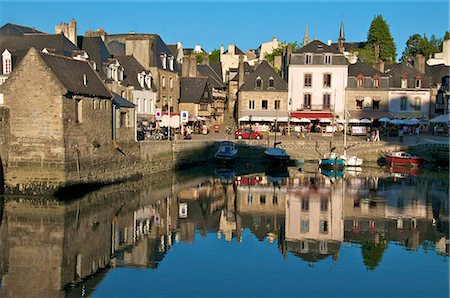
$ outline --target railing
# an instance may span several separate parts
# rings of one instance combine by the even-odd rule
[[[301,111],[332,111],[334,110],[334,106],[332,105],[315,104],[307,106],[302,104],[298,110]]]

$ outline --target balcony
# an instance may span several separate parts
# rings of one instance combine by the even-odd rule
[[[334,106],[332,105],[328,105],[318,104],[320,105],[315,104],[308,106],[302,104],[298,110],[299,111],[332,111],[334,110]]]

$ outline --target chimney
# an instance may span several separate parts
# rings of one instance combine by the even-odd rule
[[[332,42],[332,40],[328,40],[327,45],[330,46],[331,46]]]
[[[243,56],[241,53],[239,56],[239,64],[238,81],[238,85],[239,89],[243,84],[244,82],[244,61]]]
[[[417,54],[414,59],[414,68],[421,73],[425,73],[425,57],[423,55],[419,54]]]
[[[224,52],[224,48],[223,43],[220,47],[220,54],[222,55]]]
[[[443,42],[443,47],[444,65],[446,66],[450,66],[450,39],[448,39]]]
[[[203,65],[209,65],[209,55],[206,55],[203,59],[201,63]]]
[[[230,44],[229,46],[228,44],[228,54],[233,55],[235,55],[235,46],[234,44]]]
[[[377,62],[377,63],[373,65],[373,69],[374,68],[383,73],[384,73],[384,60],[383,62],[380,58],[379,62]]]
[[[177,42],[177,49],[180,49],[182,46],[182,42]]]
[[[197,67],[196,58],[195,56],[191,56],[190,58],[189,56],[189,70],[188,77],[196,77],[197,75]]]
[[[181,76],[184,77],[189,77],[189,71],[190,65],[189,67],[190,61],[190,57],[183,57],[182,70],[182,72]]]

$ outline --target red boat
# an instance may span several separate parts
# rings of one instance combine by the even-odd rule
[[[421,165],[423,163],[423,159],[421,158],[402,151],[397,151],[399,152],[389,152],[385,153],[385,158],[388,164],[393,165],[400,165],[417,167]]]

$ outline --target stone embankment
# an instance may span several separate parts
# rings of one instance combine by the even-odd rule
[[[98,166],[83,165],[64,174],[71,179],[61,180],[51,180],[55,178],[47,167],[43,172],[37,164],[35,169],[27,169],[25,178],[15,172],[13,177],[9,177],[9,182],[15,179],[16,183],[6,183],[5,193],[21,193],[32,194],[51,193],[64,187],[77,185],[108,184],[120,182],[175,169],[211,165],[214,154],[218,147],[219,140],[179,140],[177,141],[152,141],[142,142],[122,146],[121,153]],[[448,144],[429,144],[402,146],[388,142],[365,142],[355,141],[349,142],[347,153],[363,158],[366,164],[376,163],[385,151],[396,150],[407,150],[422,157],[429,163],[438,163],[442,165],[448,165],[449,148]],[[329,151],[334,146],[338,154],[342,153],[343,142],[332,142],[327,139],[322,140],[306,139],[291,139],[283,141],[280,147],[285,148],[290,155],[292,159],[316,160]],[[265,163],[264,151],[270,144],[270,140],[241,140],[236,141],[239,152],[238,165],[254,166]],[[28,177],[33,173],[37,173],[38,177]],[[9,176],[7,171],[5,176]]]

